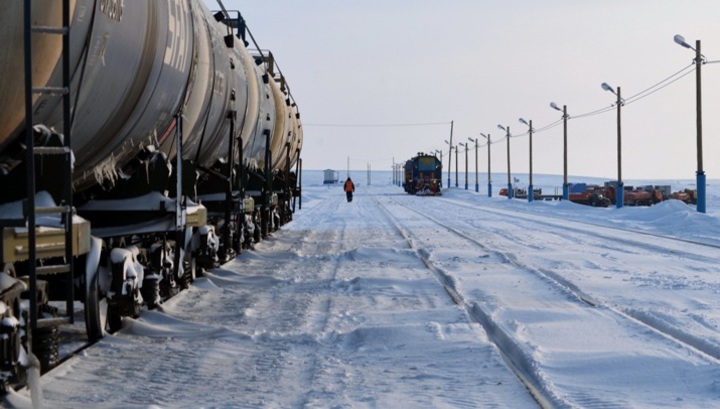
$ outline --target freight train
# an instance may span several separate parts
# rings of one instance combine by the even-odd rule
[[[199,274],[231,258],[290,220],[300,197],[301,152],[303,135],[298,106],[272,53],[261,49],[250,34],[239,12],[211,12],[202,0],[124,1],[118,0],[0,0],[0,162],[0,227],[2,231],[0,286],[0,388],[22,385],[30,357],[37,356],[44,371],[58,363],[58,327],[75,321],[75,303],[83,303],[87,336],[94,340],[120,328],[124,316],[137,316],[143,308],[154,308],[184,287]]]
[[[404,176],[403,189],[409,194],[434,196],[442,194],[442,163],[435,155],[431,155],[420,152],[414,157],[406,162],[404,166]]]

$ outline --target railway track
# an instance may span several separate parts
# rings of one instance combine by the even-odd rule
[[[534,275],[557,290],[576,300],[587,308],[610,312],[621,320],[625,320],[648,330],[686,350],[711,362],[720,363],[720,347],[716,344],[685,331],[680,327],[660,319],[656,316],[631,308],[615,305],[611,302],[584,291],[581,287],[551,269],[536,267],[522,260],[510,252],[491,247],[469,234],[405,204],[390,198],[386,204],[377,203],[394,226],[438,279],[453,300],[466,311],[473,320],[483,326],[490,338],[497,346],[516,375],[542,407],[562,407],[569,404],[566,400],[560,397],[547,386],[543,376],[537,376],[535,369],[538,365],[529,354],[523,353],[522,346],[498,323],[493,320],[492,312],[484,307],[482,303],[467,298],[457,290],[454,277],[431,262],[431,254],[419,244],[421,240],[417,238],[394,217],[388,208],[388,204],[409,210],[487,253],[496,256],[503,262]],[[706,262],[713,259],[702,254],[702,250],[689,252],[673,248],[667,244],[649,243],[633,239],[624,239],[622,243],[657,252],[669,252],[682,257],[699,258]],[[547,220],[538,221],[524,215],[516,216],[513,212],[513,217],[520,217],[527,221],[584,234],[592,234],[586,230]],[[706,252],[708,247],[717,247],[709,244],[684,240],[683,242],[699,245]],[[507,216],[510,212],[482,208],[484,210]],[[493,234],[503,234],[502,230],[490,228]],[[469,207],[452,201],[443,199],[443,201],[460,206]],[[663,236],[657,237],[672,242],[675,238]],[[599,238],[616,240],[608,234]]]
[[[572,220],[555,218],[549,215],[540,215],[532,213],[527,213],[519,211],[508,211],[485,206],[475,205],[465,202],[459,202],[455,200],[443,198],[437,199],[449,204],[464,208],[480,210],[500,215],[507,215],[540,225],[544,225],[554,227],[561,227],[566,230],[582,233],[590,233],[597,237],[607,238],[618,241],[625,244],[636,245],[640,244],[649,249],[652,249],[675,253],[676,250],[669,248],[640,241],[645,240],[649,237],[674,242],[693,244],[701,247],[705,249],[709,248],[720,249],[720,244],[711,243],[674,236],[660,234],[630,229],[617,226],[606,225],[579,220]],[[627,233],[641,237],[637,239],[627,238],[619,238],[602,233],[605,231],[617,231]],[[576,226],[586,226],[592,230],[580,228]],[[575,227],[567,225],[571,222]]]
[[[508,364],[512,371],[529,392],[535,401],[543,408],[552,408],[561,406],[558,398],[551,393],[541,379],[533,375],[533,371],[528,369],[534,364],[529,358],[523,359],[517,359],[524,354],[519,353],[519,346],[512,342],[511,337],[498,326],[494,324],[488,314],[476,305],[467,301],[451,281],[451,277],[433,264],[430,260],[426,251],[415,243],[410,232],[403,228],[390,211],[375,198],[377,204],[391,224],[406,241],[411,248],[417,251],[417,255],[423,263],[436,277],[452,300],[461,308],[477,323],[483,327],[492,341],[498,348],[504,361]]]
[[[662,322],[653,316],[631,308],[627,308],[605,299],[600,299],[588,293],[571,281],[565,278],[560,274],[546,268],[539,268],[519,260],[514,254],[490,248],[476,239],[428,215],[400,203],[404,207],[447,229],[453,233],[473,243],[486,251],[495,253],[517,267],[524,269],[542,277],[550,282],[562,291],[592,307],[602,307],[607,308],[620,315],[643,324],[654,331],[675,341],[684,346],[709,357],[720,363],[720,345],[696,337],[683,331],[683,329],[667,322]],[[696,253],[686,252],[681,252],[654,244],[629,240],[623,240],[624,243],[659,252],[670,252],[688,257],[698,257]],[[592,232],[584,231],[563,225],[534,220],[530,217],[523,216],[525,221],[571,230],[594,236]],[[680,241],[704,247],[716,247],[710,244],[685,240]],[[658,238],[674,241],[678,239],[660,235],[651,235]],[[494,234],[508,235],[497,229],[492,229]],[[717,260],[711,257],[702,256],[708,262]],[[616,237],[600,236],[615,241]],[[507,212],[496,212],[498,214],[507,215]],[[615,229],[630,232],[632,231],[624,229]]]
[[[451,200],[441,199],[450,204],[465,208],[473,208],[504,216],[511,216],[515,219],[521,218],[524,223],[530,223],[542,226],[560,229],[564,232],[568,232],[583,235],[594,240],[601,239],[605,241],[633,247],[639,250],[668,255],[681,260],[692,260],[704,263],[715,264],[718,258],[708,254],[708,249],[720,247],[714,244],[657,234],[579,221],[555,220],[548,216],[530,215],[461,203]],[[520,261],[512,254],[504,253],[510,261],[520,267],[536,271],[569,291],[581,300],[591,306],[604,306],[613,310],[617,313],[640,322],[656,331],[716,360],[720,360],[720,343],[686,332],[682,327],[660,319],[655,315],[639,309],[620,305],[607,299],[599,299],[585,291],[577,285],[554,271],[544,268],[531,266]],[[500,229],[484,226],[485,231],[490,230],[496,235],[505,237],[509,241],[517,238]],[[615,230],[634,237],[617,238],[609,233]],[[686,246],[681,250],[675,245],[679,243],[698,246],[690,252]],[[462,235],[482,246],[487,247],[475,239]],[[647,242],[648,237],[654,238],[654,242]],[[435,223],[442,224],[439,220],[434,219]],[[592,229],[584,229],[585,225]],[[409,208],[419,214],[425,215]],[[457,229],[452,229],[457,234]]]

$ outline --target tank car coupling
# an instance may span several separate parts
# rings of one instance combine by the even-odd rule
[[[132,246],[125,248],[113,248],[110,254],[112,278],[111,290],[108,294],[109,302],[119,306],[122,315],[136,315],[140,304],[142,303],[142,298],[140,292],[140,284],[145,278],[144,268],[138,259],[140,251],[136,246]]]

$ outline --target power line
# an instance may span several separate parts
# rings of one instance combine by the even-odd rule
[[[633,103],[646,97],[670,85],[679,80],[692,73],[695,70],[691,70],[669,82],[666,84],[643,95],[626,102],[626,105],[632,103]]]
[[[644,90],[622,101],[624,105],[629,105],[655,93],[676,82],[695,71],[695,63],[691,63],[674,73]],[[572,116],[568,116],[568,119],[580,119],[602,114],[614,110],[617,104],[611,104],[610,106],[604,107],[596,110],[581,114]],[[550,124],[534,130],[534,133],[538,133],[553,128],[561,123],[562,119]],[[511,137],[528,135],[528,131],[524,133],[515,135],[511,135]]]
[[[447,125],[451,122],[435,122],[433,123],[416,123],[394,124],[325,124],[303,123],[304,127],[310,126],[321,127],[409,127],[428,126]]]
[[[682,75],[674,80],[670,81],[672,78],[677,76],[681,74],[682,72],[695,67],[695,63],[693,62],[680,70],[664,79],[642,91],[626,99],[627,103],[630,103],[631,100],[637,99],[641,99],[646,92],[651,94],[680,79],[692,72],[692,70]],[[653,89],[670,80],[669,83],[655,90]]]

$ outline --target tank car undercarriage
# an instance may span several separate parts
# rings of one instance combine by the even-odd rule
[[[77,216],[76,231],[89,237],[89,248],[78,255],[73,273],[74,299],[84,304],[85,325],[89,340],[98,340],[106,333],[122,329],[122,317],[138,317],[144,309],[154,309],[186,287],[205,271],[232,259],[244,249],[248,249],[291,219],[294,187],[288,187],[282,178],[274,179],[272,192],[265,189],[267,181],[262,174],[235,166],[232,175],[247,175],[244,181],[239,178],[228,189],[227,182],[227,164],[220,163],[210,170],[198,172],[202,177],[183,177],[181,183],[190,187],[189,191],[196,192],[195,201],[186,198],[180,208],[175,198],[177,189],[176,166],[157,150],[149,148],[136,158],[132,176],[118,180],[111,186],[99,186],[76,196]],[[45,372],[58,362],[57,325],[35,330],[31,342],[28,336],[27,304],[28,290],[25,261],[5,259],[5,269],[0,274],[0,314],[3,318],[0,328],[0,349],[3,359],[0,363],[0,381],[5,389],[24,384],[29,350],[37,356]],[[37,296],[42,316],[53,316],[55,308],[51,306],[51,301],[64,299],[64,284],[54,277],[39,282]],[[185,162],[180,166],[194,176],[195,170],[191,163]],[[41,256],[42,262],[48,262],[52,258]]]
[[[227,262],[291,220],[299,194],[302,136],[299,111],[272,54],[257,46],[251,55],[245,37],[247,28],[239,12],[210,12],[202,0],[169,0],[161,2],[117,2],[110,10],[97,0],[28,0],[21,2],[5,2],[0,18],[0,37],[7,42],[0,50],[0,225],[2,244],[0,280],[0,390],[24,385],[29,368],[36,366],[44,372],[58,363],[58,328],[75,323],[74,304],[83,303],[87,340],[94,341],[122,328],[123,317],[136,317],[145,309],[158,307],[208,270]]]

